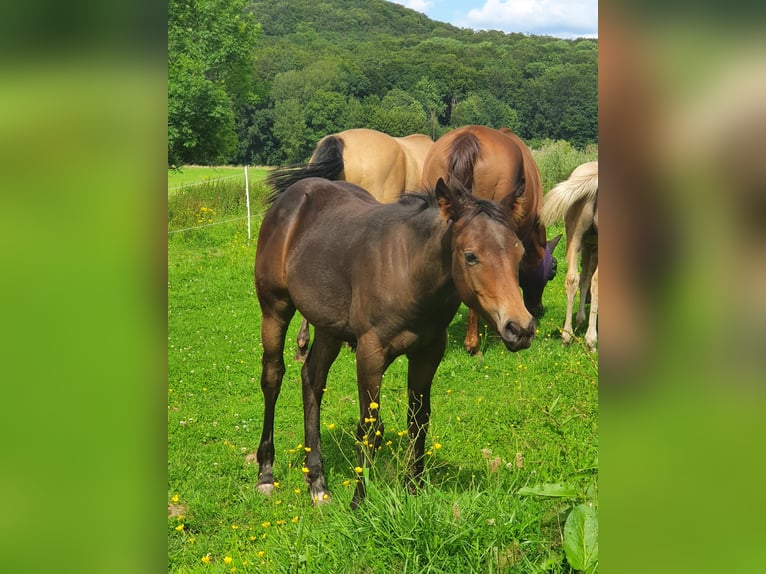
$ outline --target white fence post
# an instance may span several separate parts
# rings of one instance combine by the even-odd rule
[[[247,220],[248,240],[249,242],[251,239],[251,225],[250,202],[249,193],[248,176],[247,165],[245,165],[244,168],[245,177],[246,197]]]

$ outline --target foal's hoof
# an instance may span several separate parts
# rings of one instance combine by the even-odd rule
[[[256,485],[256,491],[265,496],[270,496],[275,488],[273,483],[261,483]]]
[[[332,499],[331,495],[328,492],[324,491],[319,493],[313,494],[311,495],[312,499],[312,505],[318,506],[329,503]]]

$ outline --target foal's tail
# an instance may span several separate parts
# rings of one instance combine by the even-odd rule
[[[344,141],[337,136],[331,135],[322,139],[317,146],[309,163],[305,164],[295,164],[277,168],[269,173],[265,180],[266,184],[275,190],[267,198],[267,202],[273,202],[277,196],[293,184],[308,177],[319,177],[334,180],[340,179],[344,169],[343,156]]]
[[[540,214],[540,218],[544,225],[549,226],[563,218],[570,207],[581,200],[594,201],[598,190],[598,162],[588,162],[575,169],[568,179],[554,186],[544,199],[543,207]]]

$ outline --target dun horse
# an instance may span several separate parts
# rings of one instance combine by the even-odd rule
[[[526,307],[534,316],[543,315],[542,293],[547,282],[555,276],[556,262],[552,255],[560,236],[546,243],[546,231],[538,216],[542,203],[542,186],[539,172],[529,149],[514,133],[507,129],[496,130],[482,126],[472,125],[449,132],[437,140],[429,152],[424,164],[423,185],[430,188],[440,178],[444,178],[448,185],[456,182],[469,189],[475,197],[496,201],[505,201],[511,205],[517,225],[515,232],[524,250],[524,255],[518,266],[519,279]],[[478,317],[475,311],[469,308],[468,326],[464,346],[468,352],[475,353],[479,350],[478,333]],[[515,283],[507,285],[508,289],[516,288]]]
[[[434,142],[427,135],[415,134],[403,137],[393,137],[375,130],[359,128],[346,131],[324,137],[317,145],[308,164],[301,164],[282,167],[274,170],[267,176],[266,183],[279,192],[306,177],[321,177],[333,180],[343,180],[361,186],[381,203],[395,202],[404,192],[420,189],[421,179],[425,158]],[[310,337],[307,322],[304,318],[297,339],[296,360],[305,361]]]
[[[383,373],[398,355],[408,356],[408,430],[413,445],[409,473],[412,487],[417,486],[422,473],[425,440],[429,422],[431,382],[446,348],[447,328],[462,301],[491,319],[509,351],[529,348],[535,329],[534,320],[524,305],[517,283],[517,268],[524,251],[517,235],[519,217],[512,195],[497,203],[474,198],[458,185],[448,186],[438,179],[432,192],[404,195],[395,203],[381,204],[360,187],[348,183],[308,177],[279,193],[266,213],[259,233],[255,263],[255,286],[262,312],[262,363],[261,386],[264,396],[264,424],[258,452],[259,471],[258,490],[268,495],[274,488],[274,412],[285,369],[283,354],[287,329],[296,309],[315,327],[315,338],[301,371],[303,395],[307,480],[312,501],[317,504],[330,499],[324,476],[320,440],[320,406],[330,367],[344,342],[355,343],[360,414],[356,432],[358,466],[365,468],[382,441],[383,425],[379,417],[380,389]],[[358,481],[351,507],[356,508],[365,495],[364,481]]]
[[[567,180],[556,185],[545,197],[541,217],[545,224],[549,225],[563,218],[565,222],[567,241],[566,255],[567,267],[566,283],[567,307],[562,336],[563,343],[569,344],[573,339],[572,319],[573,301],[579,285],[580,298],[576,321],[578,328],[585,320],[585,306],[588,291],[592,297],[587,330],[585,336],[585,343],[590,351],[595,351],[597,340],[598,288],[598,216],[597,203],[598,181],[598,161],[583,164],[576,168]],[[582,266],[582,274],[578,273],[578,264]],[[581,263],[577,258],[581,253]]]

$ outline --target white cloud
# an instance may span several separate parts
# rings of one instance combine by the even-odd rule
[[[425,14],[429,9],[433,7],[434,2],[427,0],[392,0],[393,2],[414,10]]]
[[[592,36],[597,33],[598,14],[597,0],[487,0],[481,9],[471,9],[467,15],[467,26],[478,29],[497,29],[527,33],[549,35],[563,37]]]

